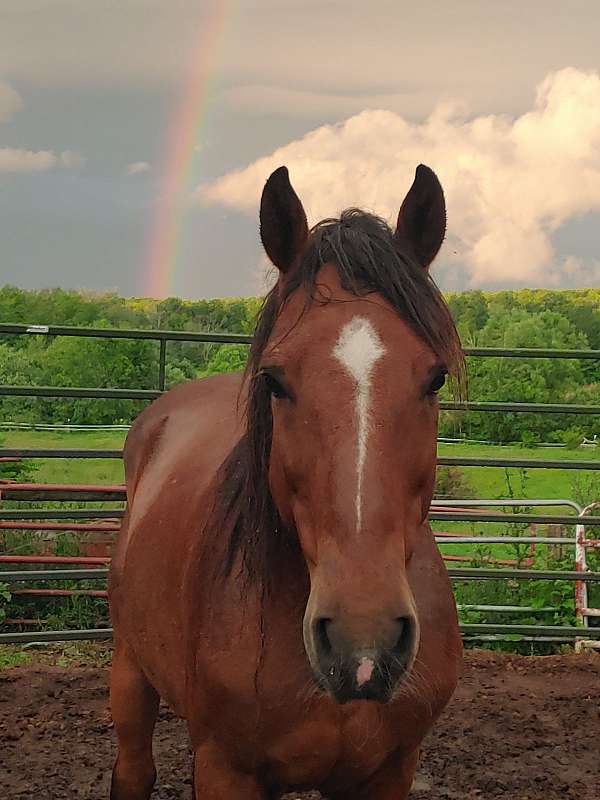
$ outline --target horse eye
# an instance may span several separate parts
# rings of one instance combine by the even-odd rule
[[[429,388],[428,393],[431,394],[435,394],[440,391],[445,384],[446,380],[446,372],[439,372],[434,378]]]
[[[285,389],[279,381],[270,373],[263,373],[265,381],[265,385],[272,396],[278,399],[282,399],[289,397]]]

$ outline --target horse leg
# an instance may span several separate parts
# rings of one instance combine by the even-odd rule
[[[110,695],[111,710],[118,741],[118,755],[113,769],[110,800],[149,800],[157,776],[152,754],[152,736],[158,712],[159,696],[124,647],[116,646],[113,659]]]
[[[355,800],[406,800],[411,790],[419,758],[419,749],[408,755],[404,754],[391,757],[377,773],[362,787],[357,795]]]
[[[269,796],[266,791],[262,788],[254,775],[235,770],[228,761],[220,748],[213,742],[209,740],[204,742],[196,749],[194,757],[194,800],[267,800]]]

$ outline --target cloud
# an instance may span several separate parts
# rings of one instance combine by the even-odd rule
[[[9,120],[12,116],[23,108],[23,102],[19,94],[10,86],[6,83],[0,80],[0,123]]]
[[[562,282],[573,269],[581,282],[585,263],[557,259],[551,234],[568,219],[600,209],[600,75],[568,68],[550,74],[538,85],[532,109],[515,118],[497,114],[468,119],[450,104],[439,104],[423,123],[412,123],[392,111],[367,110],[339,124],[323,126],[245,167],[199,187],[194,194],[198,201],[256,213],[263,184],[272,170],[285,163],[312,222],[339,212],[346,206],[358,204],[393,220],[414,175],[417,163],[429,163],[439,176],[446,193],[449,221],[447,241],[438,260],[442,269],[456,263],[464,269],[469,285],[550,285]]]
[[[277,270],[263,252],[261,252],[252,275],[252,289],[253,293],[259,296],[263,296],[271,290],[277,281],[278,274]]]
[[[564,276],[566,285],[571,289],[596,287],[600,286],[600,258],[596,259],[584,259],[573,256],[568,256],[564,260],[561,266],[561,274]]]
[[[48,150],[34,151],[16,148],[0,148],[0,173],[23,173],[44,172],[59,167],[70,169],[78,168],[85,163],[85,158],[72,151],[63,151],[60,155]]]
[[[18,173],[41,172],[49,170],[57,166],[72,168],[81,166],[85,161],[81,155],[69,150],[64,151],[58,155],[48,150],[33,151],[20,148],[8,147],[0,147],[0,173]],[[19,94],[11,86],[0,80],[0,122],[6,122],[16,113],[23,109],[23,102]]]
[[[366,109],[386,109],[400,112],[409,107],[413,113],[418,110],[425,112],[428,99],[419,88],[393,93],[382,93],[378,92],[351,94],[312,91],[283,87],[256,84],[252,85],[233,87],[224,91],[221,96],[224,102],[233,109],[256,116],[267,114],[274,114],[290,117],[334,117],[351,115]]]
[[[600,23],[600,4],[581,0],[574,4],[558,0],[494,3],[465,0],[443,3],[408,4],[383,0],[240,0],[228,4],[222,0],[120,0],[116,2],[84,2],[76,0],[3,0],[0,33],[0,74],[17,85],[76,86],[106,90],[182,90],[194,75],[210,77],[209,104],[219,105],[220,87],[248,84],[265,87],[274,83],[300,93],[301,105],[312,96],[319,108],[324,102],[320,94],[330,95],[345,116],[356,112],[342,96],[355,92],[359,97],[380,96],[381,106],[413,117],[449,95],[466,100],[477,113],[495,111],[499,103],[509,112],[519,112],[528,100],[527,90],[545,74],[568,64],[588,69],[598,64],[598,27]],[[402,109],[397,107],[397,97],[406,96]],[[516,58],[514,53],[527,53],[527,58]],[[323,119],[332,119],[329,109]]]
[[[58,162],[57,156],[53,153],[49,151],[31,151],[22,149],[10,148],[0,148],[0,172],[16,173],[39,172],[46,171],[56,166]]]
[[[151,167],[150,163],[143,161],[139,161],[137,162],[133,162],[127,165],[126,170],[126,175],[133,175],[143,173],[149,171]]]
[[[78,169],[85,165],[86,159],[79,153],[75,151],[67,150],[61,153],[59,161],[62,167],[73,169]]]
[[[15,81],[42,86],[146,87],[159,86],[188,79],[187,73],[198,64],[205,69],[203,53],[212,53],[215,44],[221,45],[219,31],[223,0],[204,0],[200,3],[184,0],[120,0],[116,3],[90,3],[75,0],[2,0],[2,25],[0,31],[0,74]]]

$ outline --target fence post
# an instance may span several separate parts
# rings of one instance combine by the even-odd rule
[[[166,373],[166,352],[167,342],[166,338],[161,338],[160,341],[159,364],[159,385],[158,387],[160,391],[165,391]]]
[[[575,596],[576,618],[578,623],[584,627],[588,627],[588,618],[586,614],[588,603],[588,595],[587,586],[584,581],[576,581],[575,586]],[[585,535],[585,529],[584,525],[580,523],[576,527],[575,565],[576,571],[583,573],[587,571],[587,565]],[[580,518],[583,517],[583,510],[580,514]]]

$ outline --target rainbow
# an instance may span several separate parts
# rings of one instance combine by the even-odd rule
[[[208,100],[218,52],[234,12],[235,0],[214,0],[214,11],[202,25],[193,44],[190,64],[186,72],[186,79],[177,111],[167,129],[165,155],[163,160],[162,179],[149,236],[143,274],[143,295],[155,298],[164,298],[172,291],[182,239],[191,178],[200,135],[207,118]]]

